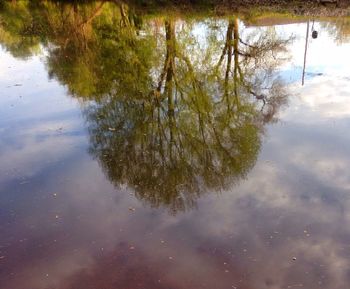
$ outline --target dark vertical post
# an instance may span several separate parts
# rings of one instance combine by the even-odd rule
[[[304,85],[305,79],[305,72],[306,64],[307,50],[308,46],[309,30],[309,19],[307,22],[307,26],[306,39],[305,44],[304,61],[303,68],[302,81],[302,85]]]

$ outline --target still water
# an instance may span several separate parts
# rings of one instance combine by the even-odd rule
[[[80,5],[20,1],[1,5],[0,17],[0,289],[178,289],[216,288],[257,289],[308,288],[347,289],[350,283],[350,38],[350,22],[345,19],[330,20],[308,19],[272,17],[248,18],[243,15],[222,17],[154,15],[142,15],[123,5],[102,2]],[[312,39],[312,30],[318,30],[318,39]],[[306,55],[305,50],[307,26],[309,30]],[[304,86],[302,81],[305,54]]]

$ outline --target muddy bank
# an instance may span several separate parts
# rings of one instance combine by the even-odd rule
[[[350,0],[297,0],[293,1],[289,0],[227,0],[220,1],[210,0],[194,0],[190,1],[182,0],[135,0],[130,2],[137,8],[145,12],[159,10],[182,11],[211,10],[213,14],[224,15],[234,12],[257,15],[268,12],[275,13],[287,13],[299,16],[339,17],[340,16],[345,17],[350,16]]]
[[[299,1],[277,0],[240,0],[238,1],[227,1],[226,6],[238,11],[246,11],[253,8],[260,8],[264,11],[279,12],[284,12],[291,13],[296,15],[313,16],[325,16],[327,17],[350,16],[350,0],[311,0]]]

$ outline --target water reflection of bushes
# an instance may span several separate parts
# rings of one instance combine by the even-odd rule
[[[3,46],[18,56],[29,56],[35,47],[46,46],[48,75],[64,84],[72,96],[80,99],[90,135],[90,152],[99,162],[107,176],[115,185],[126,184],[134,190],[137,197],[155,207],[166,206],[172,213],[194,207],[200,195],[208,191],[219,191],[244,178],[255,163],[260,149],[263,128],[266,123],[273,122],[280,107],[286,103],[286,93],[282,81],[275,75],[281,52],[285,53],[290,39],[281,39],[273,29],[263,29],[252,32],[240,29],[238,19],[224,20],[209,20],[200,24],[202,38],[194,35],[193,30],[199,25],[192,20],[161,19],[157,18],[144,20],[125,5],[101,2],[82,5],[47,2],[25,3],[18,6],[8,5],[18,13],[17,19],[10,10],[3,11],[0,39]]]

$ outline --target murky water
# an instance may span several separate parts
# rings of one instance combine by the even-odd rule
[[[162,15],[140,15],[127,7],[105,2],[74,6],[45,2],[39,5],[24,1],[3,4],[0,17],[0,289],[110,289],[166,289],[229,288],[250,289],[315,288],[346,289],[350,282],[350,59],[350,24],[347,19],[323,20],[271,17],[248,19],[244,15],[221,18],[189,17]],[[309,30],[306,55],[305,50],[307,26]],[[316,40],[312,36],[313,31],[319,32]],[[304,60],[304,82],[302,86]]]

